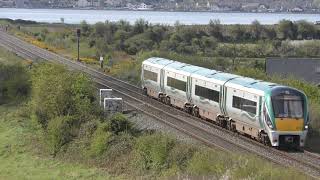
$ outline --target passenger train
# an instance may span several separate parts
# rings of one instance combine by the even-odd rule
[[[294,88],[272,83],[200,67],[162,58],[153,57],[146,60],[142,63],[141,81],[143,90],[146,95],[153,97],[164,103],[183,110],[193,115],[213,122],[229,130],[241,133],[257,140],[265,144],[276,147],[283,146],[288,146],[294,148],[300,148],[304,147],[306,137],[308,129],[308,101],[306,95],[302,92]]]

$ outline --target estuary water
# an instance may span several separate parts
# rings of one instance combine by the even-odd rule
[[[112,21],[118,21],[122,19],[132,23],[141,18],[153,24],[165,24],[172,25],[179,20],[179,23],[188,25],[195,24],[208,24],[211,19],[219,19],[222,24],[250,24],[252,21],[257,20],[262,24],[275,24],[284,19],[295,21],[300,20],[306,20],[311,22],[320,21],[320,14],[301,14],[279,13],[226,13],[204,12],[174,12],[152,11],[135,11],[113,10],[85,10],[63,9],[26,9],[4,8],[0,8],[0,18],[20,19],[29,20],[40,22],[54,23],[61,22],[61,18],[63,18],[65,23],[73,24],[77,24],[84,20],[91,24],[98,22],[103,22],[107,20]]]

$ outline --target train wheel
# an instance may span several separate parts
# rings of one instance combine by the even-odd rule
[[[170,105],[171,105],[171,101],[170,97],[167,96],[165,99],[165,104]]]
[[[148,96],[148,93],[147,88],[144,88],[143,90],[143,94],[147,96]]]
[[[199,108],[198,107],[194,107],[192,110],[192,115],[196,117],[200,117],[199,112]]]

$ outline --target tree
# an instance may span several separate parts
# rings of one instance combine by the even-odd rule
[[[288,20],[281,20],[279,23],[278,28],[279,36],[277,36],[281,39],[292,39],[290,40],[296,39],[297,35],[297,28],[296,23],[295,25],[292,21]]]
[[[129,32],[131,30],[131,26],[129,22],[124,20],[120,20],[118,23],[119,30],[120,29],[124,31]]]
[[[211,37],[203,36],[201,39],[200,47],[201,47],[203,52],[208,55],[213,53],[214,51],[218,45],[218,44],[217,40],[213,37]]]
[[[222,27],[222,25],[221,25],[219,20],[210,20],[208,30],[210,35],[214,37],[219,40],[223,40]]]
[[[99,37],[103,37],[106,29],[105,30],[105,26],[104,23],[100,22],[99,22],[94,25],[94,29],[95,35]]]
[[[263,33],[264,27],[259,23],[260,22],[256,20],[254,21],[253,21],[250,27],[251,35],[254,40],[259,40],[261,37],[262,31]]]
[[[125,42],[126,50],[127,53],[133,55],[137,53],[142,50],[152,50],[154,43],[153,41],[148,38],[148,36],[146,36],[146,33],[142,33],[144,34],[139,34],[130,38]]]
[[[238,41],[242,40],[243,34],[244,36],[244,31],[241,25],[237,24],[236,25],[232,25],[229,30],[231,32],[229,32],[231,37],[233,41]]]
[[[134,34],[138,34],[143,33],[147,28],[148,30],[149,25],[148,21],[146,21],[143,19],[138,19],[135,23],[133,27],[133,32]]]
[[[302,39],[307,39],[315,37],[316,31],[316,29],[315,25],[304,20],[302,20],[297,22],[297,30],[298,36]]]
[[[63,67],[59,65],[45,64],[41,64],[35,68],[32,74],[32,98],[31,105],[32,111],[36,116],[38,121],[45,130],[51,120],[57,117],[64,116],[72,116],[80,122],[86,120],[88,116],[90,116],[95,109],[94,101],[94,95],[93,86],[90,81],[88,77],[81,73],[75,72],[70,72]]]
[[[65,20],[62,16],[60,19],[60,20],[63,25],[65,21]]]
[[[317,7],[315,8],[320,8],[320,0],[313,0],[313,6]]]
[[[126,31],[122,29],[120,29],[115,33],[114,37],[116,40],[116,48],[119,50],[124,50],[125,48],[125,40],[127,40],[130,36],[129,32]]]
[[[91,32],[91,28],[89,24],[86,24],[88,23],[84,20],[85,21],[81,21],[80,25],[82,34],[85,36],[89,36],[89,35]]]

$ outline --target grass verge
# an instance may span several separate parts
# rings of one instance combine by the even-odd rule
[[[34,144],[31,143],[35,135],[30,124],[30,120],[22,118],[19,114],[21,108],[10,105],[0,106],[0,175],[0,179],[114,179],[104,171],[95,168],[87,167],[83,165],[74,164],[61,161],[47,157],[43,157],[34,153]]]

